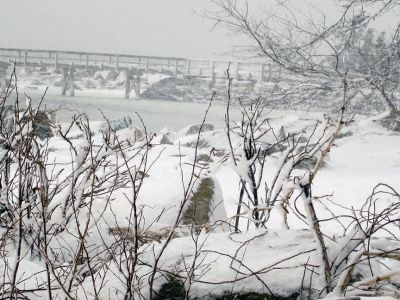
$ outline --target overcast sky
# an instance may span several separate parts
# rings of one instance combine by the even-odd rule
[[[163,55],[185,57],[206,58],[217,55],[230,49],[235,42],[220,31],[211,32],[212,24],[198,15],[202,12],[208,0],[75,0],[0,0],[0,29],[1,47],[35,48],[60,49],[126,53],[150,55]]]
[[[236,36],[228,35],[221,30],[211,31],[213,24],[198,15],[204,10],[211,8],[209,0],[0,0],[0,47],[91,51],[134,54],[171,56],[195,58],[206,58],[216,57],[242,43]],[[264,3],[276,3],[276,0],[249,0],[250,4],[254,5],[257,1]],[[323,8],[327,0],[313,0]],[[299,0],[294,3],[303,3]]]

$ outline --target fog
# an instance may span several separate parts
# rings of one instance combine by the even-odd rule
[[[180,57],[207,58],[218,56],[231,49],[235,42],[231,37],[227,36],[220,30],[212,31],[213,24],[200,16],[206,7],[207,1],[189,0],[126,0],[111,1],[97,0],[42,0],[38,1],[24,0],[2,0],[0,12],[0,27],[1,47],[7,47],[45,49],[62,49],[135,54],[175,56]]]
[[[232,47],[246,43],[235,35],[227,34],[220,26],[213,30],[215,24],[201,16],[205,10],[216,9],[209,0],[68,0],[0,0],[0,47],[89,51],[163,56],[186,57],[197,59],[222,58],[231,57]],[[334,18],[338,10],[332,5],[331,0],[293,1],[290,3],[296,6],[296,10],[301,6],[305,7],[305,14],[311,13],[305,3],[316,5],[313,9],[327,12],[327,18]],[[269,0],[252,0],[248,2],[252,8],[260,13],[270,14],[281,1]],[[260,9],[260,2],[265,9]],[[391,23],[386,19],[385,24]]]

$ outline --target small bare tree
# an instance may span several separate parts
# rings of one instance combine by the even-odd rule
[[[247,1],[215,0],[215,11],[208,13],[207,17],[229,30],[246,38],[248,43],[242,47],[239,55],[260,59],[273,63],[283,69],[285,78],[292,84],[273,96],[278,99],[285,99],[291,101],[294,97],[300,101],[317,101],[330,95],[340,93],[339,85],[346,73],[349,100],[356,97],[362,101],[369,100],[374,92],[380,94],[377,98],[378,102],[385,103],[390,110],[396,110],[396,95],[398,88],[397,66],[399,62],[398,44],[399,24],[394,24],[392,36],[382,39],[382,43],[361,51],[357,39],[359,33],[367,29],[370,23],[376,18],[384,17],[393,8],[399,7],[398,1],[381,0],[377,1],[360,1],[356,0],[338,1],[340,16],[332,21],[317,7],[307,6],[310,15],[305,14],[293,1],[279,2],[273,13],[266,11],[261,13]],[[358,59],[350,58],[350,54],[357,53]],[[376,49],[379,53],[372,55]]]

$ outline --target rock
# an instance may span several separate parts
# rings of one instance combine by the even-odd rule
[[[110,71],[103,75],[106,75],[104,76],[106,80],[111,81],[115,81],[118,76],[119,76],[119,72],[118,72],[114,70],[110,70]]]
[[[165,127],[160,130],[158,135],[156,139],[155,138],[155,142],[161,144],[165,144],[172,145],[177,137],[176,136],[176,132],[172,131],[166,127]]]
[[[214,130],[214,126],[211,124],[203,124],[202,128],[200,123],[196,125],[193,125],[188,128],[185,134],[186,136],[189,135],[198,134],[201,127],[201,132],[212,131]]]
[[[3,122],[4,127],[3,131],[4,129],[7,133],[11,133],[13,129],[14,121],[14,113],[15,115],[14,107],[11,105],[7,105],[9,106],[4,106],[4,107],[1,113],[1,118]]]
[[[109,124],[111,127],[113,131],[114,130],[116,131],[131,127],[133,124],[132,120],[130,116],[125,116],[123,117],[109,120],[109,123],[108,122],[104,123],[101,127],[101,130],[106,131],[108,131]]]
[[[96,79],[95,78],[95,82],[96,88],[101,88],[105,85],[106,81],[100,76],[100,78]]]
[[[266,293],[249,292],[247,293],[227,293],[221,296],[209,297],[209,299],[220,300],[232,300],[236,299],[247,300],[294,300],[298,298],[299,294],[295,293],[287,296],[273,295]]]
[[[163,134],[160,141],[160,144],[165,144],[172,145],[173,143],[168,134]]]
[[[115,79],[115,83],[118,85],[123,85],[125,82],[127,77],[125,72],[123,71],[121,71]]]
[[[310,158],[304,159],[294,166],[294,169],[305,170],[313,170],[317,162],[317,158],[316,157],[312,157]],[[321,165],[321,169],[322,168],[326,166],[326,162],[324,160]]]
[[[197,161],[200,162],[208,163],[213,162],[213,159],[209,156],[211,155],[205,154],[199,154],[197,157]]]
[[[56,87],[61,87],[63,83],[63,79],[62,78],[58,78],[53,81],[53,86]]]
[[[284,140],[287,136],[286,132],[285,131],[284,126],[282,125],[279,130],[278,137],[279,140]]]
[[[78,69],[76,70],[75,71],[75,78],[81,78],[88,77],[91,75],[84,69]]]
[[[340,131],[336,137],[336,139],[339,139],[351,136],[354,134],[349,130],[350,131]]]
[[[380,124],[387,129],[392,131],[399,132],[400,132],[400,111],[398,110],[393,110],[385,117],[377,121]]]
[[[183,282],[177,277],[174,277],[170,275],[168,279],[168,282],[163,285],[162,285],[161,289],[157,292],[157,296],[154,298],[157,300],[161,300],[161,299],[165,300],[169,299],[170,300],[178,300],[182,299],[182,300],[186,299],[186,295],[185,286]]]
[[[210,146],[207,141],[203,140],[205,139],[200,139],[198,143],[197,143],[197,139],[184,143],[182,143],[182,147],[183,146],[191,148],[195,148],[197,144],[197,147],[199,148],[206,148]]]
[[[227,291],[221,295],[215,295],[211,293],[206,295],[203,295],[195,299],[222,300],[232,300],[236,299],[245,300],[293,300],[297,299],[299,295],[298,293],[282,296],[276,294],[272,295],[268,293],[248,292],[242,292],[232,293],[232,291]],[[157,293],[156,300],[166,299],[171,300],[182,300],[186,299],[186,292],[184,283],[177,277],[179,276],[169,275],[167,279],[167,283],[161,286],[161,289]]]
[[[21,119],[21,123],[26,123],[33,118],[33,127],[37,136],[42,140],[54,136],[52,128],[54,121],[53,123],[52,117],[47,112],[43,111],[39,111],[36,115],[32,116],[26,116]],[[11,133],[14,127],[14,115],[15,113],[14,106],[10,105],[4,107],[1,116],[6,132]]]
[[[145,132],[138,128],[134,126],[129,126],[131,127],[127,128],[117,131],[117,135],[120,140],[125,140],[133,143],[144,140],[145,136]]]
[[[36,90],[34,91],[39,90],[38,86],[26,85],[25,88],[27,90]]]
[[[152,99],[163,100],[178,101],[190,99],[199,99],[197,95],[201,95],[201,100],[207,99],[210,94],[208,83],[208,81],[200,79],[192,78],[184,78],[168,77],[156,82],[140,95],[143,99]]]
[[[97,70],[93,76],[93,80],[101,80],[99,79],[103,80],[105,79],[102,75],[102,71],[98,70],[98,72]]]
[[[208,221],[210,210],[210,204],[214,194],[214,181],[210,178],[203,178],[199,186],[194,193],[190,201],[189,205],[184,213],[183,218],[183,224],[188,225],[193,224],[197,226],[202,225],[208,223]]]
[[[41,81],[37,79],[33,79],[30,84],[31,85],[35,86],[37,85],[41,85],[45,84]]]
[[[0,202],[0,216],[4,213],[8,211],[8,209],[6,205],[4,203]]]
[[[54,136],[52,129],[53,124],[51,120],[51,118],[46,112],[40,111],[39,111],[36,116],[34,116],[33,126],[35,131],[36,131],[37,136],[42,140],[50,138]]]
[[[280,152],[282,152],[286,150],[288,146],[282,143],[278,143],[280,144],[269,145],[271,146],[265,148],[260,154],[263,156],[270,156],[275,153]]]
[[[95,80],[89,79],[85,79],[87,80],[82,81],[83,87],[87,89],[95,89],[97,86],[97,82]]]

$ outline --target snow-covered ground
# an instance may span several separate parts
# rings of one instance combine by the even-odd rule
[[[68,128],[67,123],[73,114],[85,112],[92,119],[93,143],[98,150],[104,143],[104,123],[98,109],[111,119],[129,116],[134,120],[126,128],[116,131],[119,141],[129,140],[134,144],[126,154],[138,153],[135,146],[144,143],[133,138],[141,126],[139,119],[133,115],[139,113],[151,133],[152,143],[146,154],[141,153],[126,165],[133,171],[140,163],[145,155],[149,164],[138,197],[132,194],[132,182],[110,193],[110,198],[101,195],[93,201],[92,218],[97,221],[89,226],[85,243],[94,249],[94,265],[101,266],[94,275],[77,278],[72,294],[78,299],[123,299],[126,286],[126,269],[132,256],[126,258],[123,250],[119,249],[111,253],[108,248],[118,241],[109,229],[132,227],[132,198],[140,210],[140,230],[151,232],[167,232],[176,222],[185,194],[185,188],[190,183],[193,163],[198,155],[209,155],[211,159],[199,178],[194,177],[193,192],[197,189],[200,179],[210,176],[215,182],[213,201],[224,203],[216,208],[219,217],[223,216],[226,223],[233,224],[240,190],[238,172],[227,157],[230,151],[224,123],[225,106],[218,104],[212,106],[206,122],[215,125],[200,135],[200,148],[194,149],[198,135],[189,126],[201,123],[207,104],[181,103],[166,101],[124,100],[115,90],[102,97],[92,96],[89,90],[74,98],[57,96],[52,87],[43,104],[50,110],[64,106],[56,115],[62,131]],[[283,228],[280,216],[273,213],[265,228],[247,227],[245,218],[240,225],[241,233],[232,233],[227,227],[219,226],[210,231],[203,229],[199,235],[191,235],[186,226],[178,227],[170,243],[165,243],[167,234],[139,246],[140,267],[135,271],[136,297],[149,298],[149,280],[156,256],[161,255],[157,268],[166,274],[174,274],[184,281],[190,297],[204,298],[231,292],[237,293],[248,292],[273,293],[286,297],[313,283],[312,289],[320,290],[324,287],[314,235],[308,230],[303,204],[292,197],[289,204],[288,223],[290,230]],[[336,140],[322,168],[318,173],[311,188],[317,215],[321,220],[321,231],[329,237],[327,244],[330,256],[340,255],[336,249],[348,232],[351,219],[345,217],[340,224],[331,216],[351,215],[363,205],[377,184],[384,183],[400,191],[400,135],[382,128],[375,120],[382,117],[356,116],[355,121],[343,130],[346,134]],[[72,169],[79,157],[73,153],[71,146],[84,150],[87,145],[78,127],[74,127],[70,133],[71,145],[58,134],[49,140],[48,162],[56,163],[49,172],[60,175],[59,180]],[[34,289],[46,282],[44,261],[30,255],[28,247],[23,245],[20,266],[17,276],[18,288],[22,290]],[[69,265],[80,246],[76,228],[83,224],[72,224],[48,243],[53,252],[49,255],[62,267]],[[297,111],[272,111],[266,116],[277,133],[282,127],[285,132],[296,132],[322,118],[322,113]],[[0,264],[2,285],[11,281],[16,258],[14,243],[3,246],[6,251]],[[384,264],[372,263],[370,270],[365,262],[356,269],[361,279],[400,268],[400,262],[387,259]],[[383,239],[391,235],[381,231],[380,238],[372,241],[371,250],[400,247],[399,241]],[[266,181],[272,178],[283,152],[279,151],[267,158],[264,170]],[[395,196],[382,193],[380,205],[390,207],[393,201],[400,201]],[[168,278],[156,275],[154,287],[157,291]],[[25,292],[32,299],[43,297],[46,291]],[[236,108],[231,111],[231,119],[239,121],[240,113]],[[65,291],[55,288],[52,296],[65,297]],[[310,170],[303,169],[290,174],[301,176]],[[41,90],[31,93],[36,104]],[[94,283],[102,280],[101,288],[95,292]],[[56,202],[50,205],[58,213],[61,209]],[[240,138],[233,137],[233,145],[240,144]],[[89,217],[82,215],[78,219],[83,223]],[[55,213],[51,222],[57,223],[57,218]],[[83,263],[79,276],[86,270]],[[394,286],[400,283],[398,279],[392,281]],[[399,234],[396,227],[392,234]],[[204,165],[199,164],[195,172]],[[104,166],[105,173],[109,166]]]

